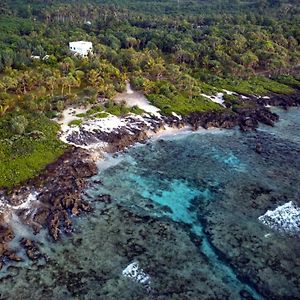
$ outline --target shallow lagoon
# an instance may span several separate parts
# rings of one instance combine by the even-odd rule
[[[217,130],[165,136],[131,148],[123,154],[99,163],[99,174],[93,178],[85,196],[95,208],[93,213],[74,220],[75,226],[73,235],[58,243],[49,243],[46,238],[40,239],[40,248],[48,255],[47,262],[12,266],[1,280],[0,299],[215,299],[297,299],[300,294],[300,241],[299,236],[275,231],[261,223],[258,218],[266,212],[291,201],[300,206],[299,188],[300,172],[300,109],[292,109],[288,112],[280,111],[281,121],[273,128],[263,126],[256,132],[242,133],[237,130]],[[140,268],[150,279],[147,283],[122,275],[122,271],[133,262],[137,262]],[[257,154],[255,148],[257,143],[262,144],[262,154]]]

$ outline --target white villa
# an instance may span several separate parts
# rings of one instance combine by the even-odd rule
[[[69,45],[69,49],[75,54],[79,55],[83,57],[87,56],[90,53],[92,53],[93,47],[93,46],[92,42],[82,41],[76,41],[74,42],[70,42]]]

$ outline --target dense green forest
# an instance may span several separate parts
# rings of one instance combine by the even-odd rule
[[[124,90],[125,82],[128,78],[135,88],[143,91],[166,115],[173,111],[183,115],[196,111],[224,109],[200,95],[213,94],[223,89],[245,94],[292,93],[294,87],[300,87],[300,80],[296,72],[300,66],[300,7],[297,0],[189,0],[144,1],[130,0],[101,1],[97,0],[2,0],[0,6],[0,186],[11,186],[31,176],[63,152],[64,147],[55,137],[59,129],[52,119],[68,106],[78,104],[96,104],[98,97],[110,99],[117,93]],[[94,48],[93,55],[87,58],[73,57],[68,48],[68,42],[77,40],[93,41]],[[102,109],[121,114],[129,111],[110,102]],[[238,100],[228,96],[228,101],[233,101],[239,106]]]

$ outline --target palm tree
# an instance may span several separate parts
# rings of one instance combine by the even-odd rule
[[[67,77],[67,85],[69,89],[69,94],[71,94],[71,88],[74,87],[78,87],[79,85],[78,81],[76,79],[73,75],[69,74]]]
[[[28,90],[30,90],[32,87],[34,80],[33,82],[33,78],[32,74],[27,71],[24,72],[19,75],[18,80],[21,86],[20,87],[23,91],[24,94],[26,94]]]
[[[69,82],[68,77],[62,77],[60,78],[61,90],[61,94],[64,95],[64,91],[67,86],[68,86]]]
[[[93,69],[89,71],[87,81],[88,79],[88,81],[91,85],[92,87],[97,88],[99,81],[100,73]]]
[[[8,110],[8,109],[12,108],[15,104],[14,100],[11,97],[3,100],[1,100],[0,111],[0,116],[4,116],[4,115]]]
[[[51,95],[53,98],[54,94],[54,89],[57,82],[57,78],[54,76],[50,76],[45,83],[46,83],[47,88],[51,91]]]
[[[0,115],[1,117],[5,115],[5,114],[9,108],[9,105],[2,104],[4,105],[0,105]]]
[[[6,92],[6,85],[2,82],[0,82],[0,90]]]
[[[3,90],[6,93],[9,89],[13,89],[16,88],[18,83],[16,79],[10,76],[4,76],[1,81]]]
[[[78,83],[78,86],[80,86],[82,81],[82,77],[83,78],[85,74],[84,72],[80,70],[76,70],[75,73],[75,75],[74,75]]]

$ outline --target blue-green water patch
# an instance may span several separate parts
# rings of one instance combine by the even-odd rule
[[[94,196],[108,193],[113,196],[114,200],[134,209],[136,211],[141,210],[145,214],[145,206],[149,203],[154,203],[163,209],[156,209],[151,215],[157,217],[168,217],[175,221],[190,226],[190,232],[198,236],[202,241],[199,251],[207,257],[211,266],[219,276],[223,282],[229,286],[233,294],[238,295],[241,290],[245,290],[256,299],[260,299],[264,298],[253,289],[245,283],[240,281],[237,277],[233,269],[224,261],[218,257],[204,232],[204,229],[198,217],[200,212],[197,209],[198,205],[202,206],[214,201],[218,202],[217,194],[213,187],[207,185],[205,181],[198,180],[194,181],[192,177],[186,176],[182,173],[178,173],[176,178],[172,178],[168,172],[164,168],[163,161],[160,161],[160,171],[146,168],[147,162],[154,163],[151,154],[153,145],[148,145],[148,153],[144,152],[142,157],[135,155],[135,149],[126,154],[123,160],[119,160],[119,164],[100,172],[95,181],[102,178],[103,184],[94,186],[90,193]],[[234,172],[239,173],[245,166],[240,161],[232,152],[218,151],[213,146],[207,154],[211,155],[213,164],[216,169],[224,169],[231,173]],[[181,160],[174,165],[175,168],[184,165],[185,161]],[[184,135],[181,140],[177,137],[176,141],[181,143],[185,139]],[[218,186],[216,179],[213,186]],[[186,165],[185,169],[191,168],[191,166]],[[142,150],[147,151],[147,147]],[[184,159],[188,159],[189,155]]]

